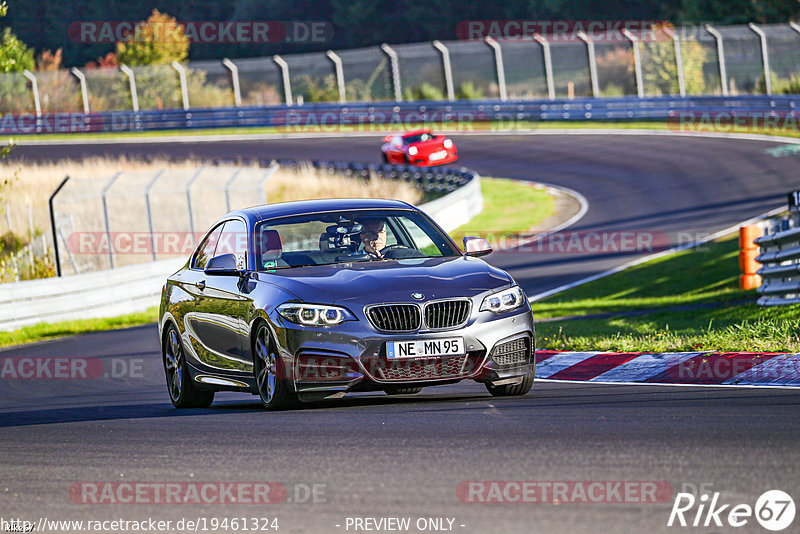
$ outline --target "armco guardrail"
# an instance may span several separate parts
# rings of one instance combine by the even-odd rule
[[[287,133],[306,132],[332,132],[346,130],[379,132],[399,129],[424,123],[439,128],[451,128],[468,131],[481,126],[474,123],[493,122],[492,130],[513,129],[518,122],[593,120],[669,120],[676,129],[697,127],[704,120],[715,128],[726,127],[736,120],[755,119],[762,125],[768,118],[777,122],[782,118],[794,119],[795,128],[800,115],[800,95],[767,96],[748,95],[744,96],[661,97],[641,98],[632,97],[502,101],[498,100],[387,102],[341,104],[308,104],[300,106],[239,107],[194,109],[190,110],[123,111],[42,115],[38,117],[28,113],[25,120],[3,120],[0,124],[0,133],[13,135],[44,133],[116,132],[180,129],[184,130],[241,127],[273,127]]]
[[[771,227],[764,236],[754,240],[760,249],[760,253],[756,260],[763,265],[756,273],[762,277],[762,285],[756,290],[761,296],[758,300],[758,305],[769,306],[800,303],[800,223],[800,219],[796,213],[787,217],[769,222]]]
[[[179,268],[187,258],[174,259],[138,264],[102,271],[55,278],[0,284],[0,330],[12,330],[40,322],[49,322],[83,318],[95,318],[143,311],[158,304],[160,290],[167,276]],[[314,162],[316,167],[347,176],[367,178],[372,172],[389,178],[417,182],[424,191],[440,191],[445,195],[419,206],[447,231],[455,229],[481,211],[483,202],[479,174],[463,169],[446,168],[423,169],[400,166],[329,162]],[[298,165],[297,162],[283,161],[284,166]]]

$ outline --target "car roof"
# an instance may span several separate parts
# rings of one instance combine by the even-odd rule
[[[347,210],[388,209],[417,209],[404,201],[385,199],[318,199],[314,200],[293,201],[256,206],[235,211],[227,214],[224,218],[238,215],[250,220],[251,224],[261,220],[332,211]]]

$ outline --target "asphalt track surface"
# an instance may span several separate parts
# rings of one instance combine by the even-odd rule
[[[211,409],[176,411],[168,404],[153,326],[89,335],[1,351],[0,358],[79,356],[101,361],[103,372],[88,380],[3,380],[0,392],[0,516],[57,519],[279,517],[282,532],[346,532],[346,517],[422,517],[454,517],[454,532],[764,532],[752,518],[744,529],[666,527],[673,499],[653,504],[470,504],[460,501],[455,490],[462,481],[665,481],[678,491],[704,485],[724,503],[753,505],[764,490],[781,489],[800,498],[800,471],[795,458],[800,439],[800,405],[796,390],[537,383],[529,396],[511,399],[492,399],[479,384],[463,383],[397,399],[375,394],[310,405],[294,412],[265,413],[250,396],[223,394]],[[636,230],[666,235],[711,233],[781,205],[797,181],[798,159],[772,157],[764,152],[777,142],[683,137],[676,136],[538,135],[534,136],[455,136],[463,164],[484,174],[554,183],[580,191],[589,201],[589,213],[570,230],[582,232]],[[296,485],[325,484],[325,502],[259,505],[78,505],[68,496],[71,485],[83,481],[279,481],[288,487],[291,499]],[[105,154],[325,159],[377,161],[377,138],[68,146],[19,146],[13,157],[52,158]],[[510,270],[530,294],[589,276],[637,257],[637,253],[528,253],[496,253],[491,261]]]

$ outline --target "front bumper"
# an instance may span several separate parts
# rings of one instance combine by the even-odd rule
[[[437,166],[452,163],[458,160],[458,153],[454,150],[442,150],[441,152],[447,153],[442,157],[438,159],[431,159],[431,154],[411,156],[409,156],[409,161],[411,165],[422,167]]]
[[[373,391],[391,387],[427,386],[451,383],[466,379],[492,383],[521,377],[534,372],[535,336],[534,326],[529,306],[501,316],[485,312],[478,313],[462,328],[439,331],[419,331],[412,334],[386,334],[377,332],[366,320],[348,321],[330,329],[303,327],[286,322],[277,333],[285,350],[283,357],[296,392],[301,395],[333,396],[353,391]],[[461,357],[388,359],[386,353],[386,341],[432,340],[463,337],[467,354]],[[527,344],[524,350],[518,350],[511,356],[497,353],[495,349],[501,346],[517,348],[522,339]]]

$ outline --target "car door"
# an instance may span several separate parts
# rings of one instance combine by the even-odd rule
[[[245,372],[251,367],[245,356],[250,352],[245,350],[248,337],[244,315],[247,299],[241,291],[241,277],[233,275],[215,275],[200,271],[196,287],[195,309],[188,323],[193,333],[193,349],[200,363],[220,371],[229,372]],[[232,219],[225,222],[221,228],[213,255],[205,259],[225,254],[234,254],[237,258],[237,262],[244,267],[246,259],[247,238],[246,225],[242,219]]]

